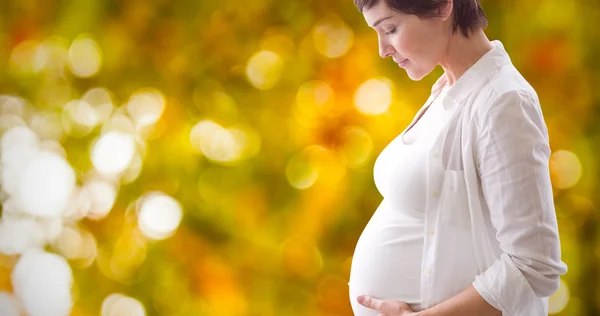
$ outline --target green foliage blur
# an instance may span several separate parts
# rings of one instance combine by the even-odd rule
[[[351,315],[347,285],[353,250],[360,233],[381,200],[372,178],[373,161],[388,142],[404,129],[430,93],[431,85],[443,71],[439,68],[420,82],[413,82],[391,60],[378,57],[377,34],[368,27],[351,0],[302,1],[126,0],[1,0],[0,5],[0,95],[17,96],[26,102],[26,110],[20,118],[0,112],[0,133],[18,124],[35,125],[41,137],[61,147],[81,186],[93,170],[99,168],[92,157],[98,138],[111,128],[136,134],[135,156],[116,181],[118,194],[109,212],[64,220],[82,242],[73,246],[68,236],[48,244],[47,250],[68,257],[74,275],[72,315],[98,315],[110,306],[105,299],[115,292],[134,299],[150,315]],[[600,236],[598,227],[600,130],[600,2],[579,0],[504,1],[484,0],[482,4],[489,18],[488,38],[501,40],[516,66],[538,92],[552,143],[551,171],[564,261],[570,266],[558,293],[551,298],[551,310],[557,315],[600,315]],[[143,228],[138,202],[150,192],[159,192],[179,202],[184,217],[168,236],[156,237]],[[11,273],[18,256],[0,254],[0,291],[12,292]],[[93,100],[88,91],[99,88],[109,101],[81,106],[71,100]],[[142,93],[159,107],[134,107],[133,97]]]

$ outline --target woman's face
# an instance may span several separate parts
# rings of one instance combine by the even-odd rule
[[[444,8],[440,14],[443,17],[438,17],[422,19],[415,15],[402,13],[391,9],[384,0],[380,0],[375,6],[363,10],[363,15],[368,25],[377,31],[379,42],[379,52],[382,59],[391,56],[396,63],[407,71],[409,77],[416,81],[420,80],[428,74],[439,64],[447,46],[448,40],[451,35],[450,17],[451,5]]]

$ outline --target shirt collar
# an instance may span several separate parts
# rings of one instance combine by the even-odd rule
[[[448,90],[443,102],[443,107],[447,110],[451,110],[457,105],[461,104],[475,89],[477,83],[485,81],[493,71],[507,64],[512,63],[502,43],[498,40],[491,41],[493,48],[485,54],[462,75]],[[446,84],[446,76],[444,73],[437,81],[432,88],[432,94],[437,95]]]

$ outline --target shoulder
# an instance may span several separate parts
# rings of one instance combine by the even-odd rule
[[[486,78],[486,83],[473,99],[474,103],[474,107],[473,112],[475,120],[481,122],[489,119],[492,114],[510,110],[523,111],[525,114],[530,111],[537,112],[541,115],[541,109],[539,99],[535,90],[514,66],[511,62],[497,69]]]

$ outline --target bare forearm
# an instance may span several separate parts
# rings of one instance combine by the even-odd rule
[[[426,310],[417,313],[418,316],[496,316],[502,316],[501,312],[489,304],[477,291],[471,284],[470,286],[456,295]]]

